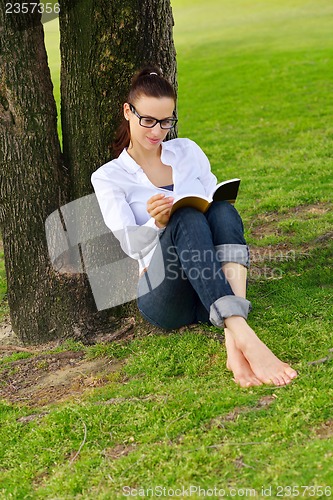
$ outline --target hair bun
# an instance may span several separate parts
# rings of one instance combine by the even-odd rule
[[[155,76],[164,77],[160,68],[152,65],[148,65],[143,68],[135,75],[137,79],[138,78],[139,78],[147,76]]]

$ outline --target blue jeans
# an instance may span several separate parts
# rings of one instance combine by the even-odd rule
[[[246,318],[251,307],[249,300],[235,296],[222,270],[222,263],[227,262],[235,262],[249,267],[249,253],[244,237],[243,223],[235,207],[227,202],[214,202],[205,214],[187,206],[174,213],[159,240],[162,252],[155,252],[148,269],[139,279],[138,288],[138,307],[141,313],[150,323],[165,329],[175,329],[185,325],[201,322],[223,327],[225,318],[236,314]],[[156,288],[152,284],[162,273],[166,273],[163,280]]]

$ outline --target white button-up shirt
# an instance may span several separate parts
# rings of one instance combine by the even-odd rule
[[[213,192],[218,180],[211,171],[209,160],[199,146],[194,142],[188,139],[174,139],[162,143],[161,160],[163,164],[171,166],[174,188],[173,192],[153,185],[143,170],[128,153],[125,148],[119,157],[103,165],[92,174],[91,179],[105,224],[114,234],[118,239],[125,253],[139,262],[139,272],[149,264],[159,239],[164,230],[157,227],[154,219],[147,213],[147,200],[153,196],[160,193],[174,197],[186,194],[198,194],[209,196]]]

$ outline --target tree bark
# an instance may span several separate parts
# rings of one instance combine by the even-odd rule
[[[39,13],[6,15],[2,4],[0,11],[0,68],[1,72],[0,91],[0,220],[4,249],[7,280],[7,292],[12,328],[24,343],[41,343],[55,338],[71,336],[81,327],[83,314],[89,309],[96,310],[84,275],[76,273],[63,274],[54,270],[50,263],[44,224],[48,215],[70,199],[68,176],[64,167],[57,132],[57,114],[44,43],[44,35]]]

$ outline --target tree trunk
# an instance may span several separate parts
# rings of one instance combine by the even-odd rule
[[[44,42],[44,35],[39,13],[5,15],[5,5],[1,2],[0,13],[0,222],[4,246],[10,314],[14,332],[26,343],[39,343],[52,339],[91,331],[102,321],[111,321],[113,310],[97,311],[85,271],[85,258],[99,264],[109,247],[117,255],[118,250],[107,235],[94,253],[95,242],[82,246],[71,234],[68,213],[69,202],[92,192],[90,177],[93,171],[110,158],[110,145],[119,120],[119,112],[132,72],[147,62],[157,63],[174,83],[176,77],[175,52],[172,40],[172,14],[169,0],[96,0],[62,0],[60,19],[61,41],[61,101],[63,148],[62,155],[57,133],[56,110]],[[44,225],[53,217],[54,224],[46,225],[49,242],[53,239],[55,248],[60,246],[64,250],[55,269],[51,264]],[[92,222],[88,212],[80,215],[80,224],[88,237]],[[58,227],[59,235],[51,232]]]
[[[40,343],[59,337],[72,336],[82,322],[82,316],[88,305],[96,310],[85,276],[81,274],[61,274],[55,271],[50,264],[44,224],[48,215],[69,200],[69,184],[63,163],[57,131],[57,114],[44,43],[44,35],[39,13],[6,15],[2,3],[0,11],[0,68],[1,72],[0,89],[0,220],[4,249],[7,280],[8,300],[13,330],[24,343]]]
[[[81,0],[73,3],[73,0],[62,0],[60,16],[61,62],[61,113],[63,136],[63,151],[65,163],[68,167],[71,181],[71,194],[73,201],[93,192],[90,176],[101,165],[111,159],[111,144],[121,118],[122,106],[127,94],[133,73],[147,63],[157,64],[176,89],[176,55],[172,36],[173,20],[170,0]],[[137,264],[131,266],[129,262],[124,277],[116,282],[111,271],[102,273],[96,280],[95,268],[107,265],[106,254],[109,258],[109,263],[121,258],[118,243],[110,234],[101,235],[93,242],[82,242],[81,249],[88,276],[95,275],[95,281],[102,283],[97,291],[93,287],[94,295],[107,296],[110,292],[112,281],[114,289],[125,288],[127,298],[135,293],[137,277]],[[85,228],[84,232],[92,237],[96,233],[88,202],[77,207],[77,221],[73,217],[71,223]],[[135,314],[136,308],[135,303],[128,303],[123,307],[116,308],[115,314]],[[88,266],[94,271],[91,275]]]

